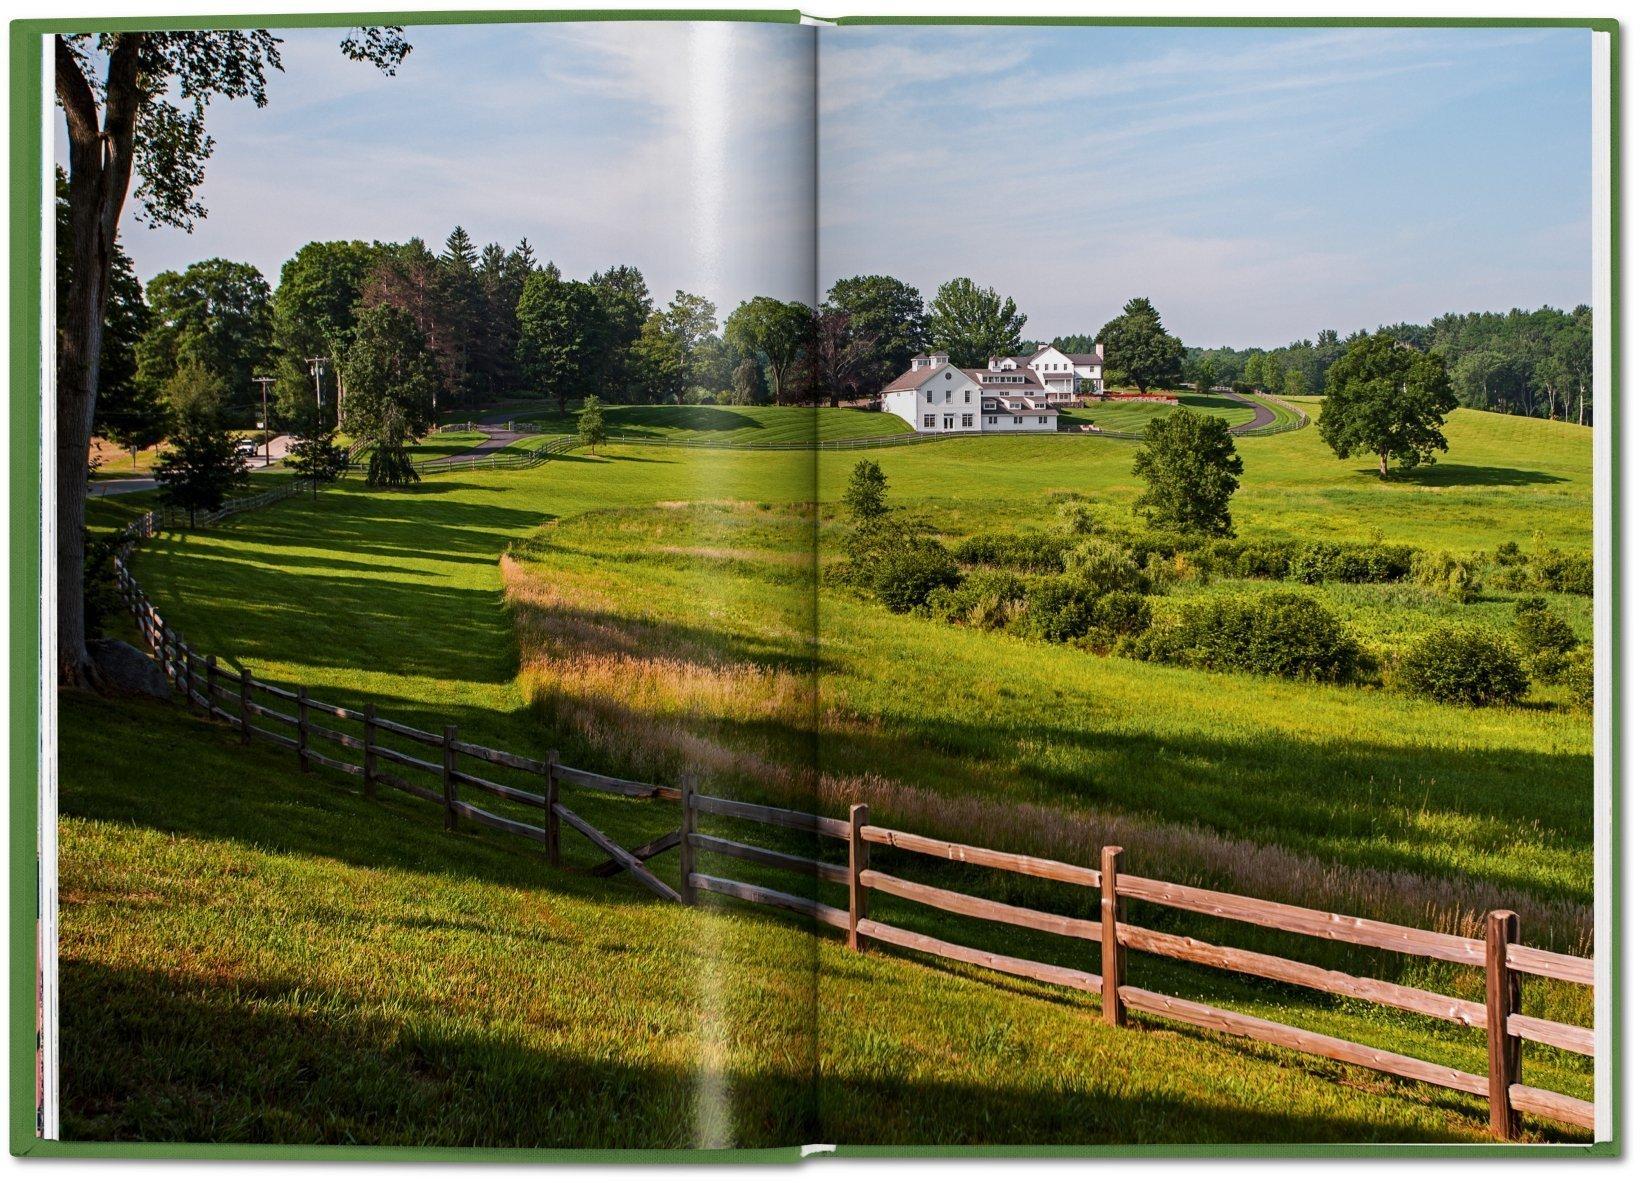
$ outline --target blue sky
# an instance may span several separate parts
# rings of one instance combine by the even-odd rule
[[[342,237],[440,240],[458,220],[480,241],[529,239],[572,276],[619,262],[639,265],[662,298],[679,286],[709,295],[724,313],[753,293],[802,298],[841,275],[887,271],[931,294],[943,279],[965,274],[1012,295],[1028,315],[1027,336],[1096,330],[1132,294],[1151,295],[1171,328],[1193,344],[1280,344],[1330,326],[1343,330],[1457,310],[1574,304],[1591,299],[1590,37],[1580,30],[1374,30],[842,28],[821,35],[818,188],[813,175],[810,29],[735,24],[586,24],[411,28],[415,51],[395,80],[341,59],[333,31],[292,31],[265,110],[225,102],[213,108],[210,128],[218,143],[202,195],[212,213],[191,235],[126,223],[125,241],[143,277],[215,254],[255,262],[274,281],[281,262],[308,239]],[[817,191],[821,232],[816,276],[812,230]]]
[[[1026,334],[1093,332],[1131,295],[1151,295],[1169,326],[1192,344],[1282,344],[1330,326],[1345,330],[1460,310],[1585,303],[1591,299],[1590,34],[1580,30],[869,29],[822,44],[822,276],[883,269],[929,291],[951,274],[967,274],[1015,297],[1030,317]]]

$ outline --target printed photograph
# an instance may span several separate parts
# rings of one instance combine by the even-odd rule
[[[1129,1147],[1611,1145],[1611,451],[1611,45],[1616,26],[807,24],[791,20],[621,20],[101,31],[96,21],[12,30],[40,68],[24,121],[50,130],[19,190],[41,195],[41,324],[46,432],[45,536],[57,555],[46,636],[43,892],[37,1136],[58,1142],[799,1155],[804,1147],[1109,1151]]]

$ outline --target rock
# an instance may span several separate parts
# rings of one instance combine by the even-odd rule
[[[164,674],[150,656],[124,641],[105,639],[89,641],[88,648],[91,657],[110,687],[121,692],[141,694],[161,699],[170,699],[171,688]]]

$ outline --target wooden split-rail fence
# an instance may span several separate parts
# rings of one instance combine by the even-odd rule
[[[1515,912],[1491,911],[1478,939],[1143,877],[1126,872],[1122,847],[1106,846],[1089,866],[951,841],[873,824],[866,803],[837,818],[701,793],[691,775],[676,787],[604,775],[563,765],[555,752],[532,758],[462,740],[453,723],[433,732],[384,717],[371,705],[352,710],[264,680],[195,651],[160,615],[127,569],[130,548],[163,524],[156,513],[132,523],[114,563],[119,591],[154,659],[189,704],[239,728],[242,741],[264,740],[294,752],[303,772],[316,765],[361,778],[367,798],[385,787],[440,805],[446,830],[464,821],[530,839],[552,866],[562,865],[561,833],[566,824],[606,857],[587,871],[603,877],[625,872],[661,899],[691,905],[705,892],[791,912],[844,933],[848,948],[893,947],[1099,996],[1101,1021],[1120,1028],[1137,1012],[1487,1099],[1493,1136],[1517,1139],[1523,1113],[1594,1131],[1595,1104],[1522,1081],[1522,1044],[1529,1041],[1594,1059],[1598,1047],[1594,1030],[1521,1013],[1521,980],[1535,976],[1595,988],[1595,961],[1522,944]],[[1131,985],[1125,964],[1130,951],[1381,1005],[1485,1032],[1488,1072],[1476,1073]],[[1484,970],[1483,1002],[1140,926],[1127,919],[1130,902]],[[870,902],[878,893],[947,913],[1090,942],[1099,948],[1080,965],[1065,966],[982,949],[873,919]],[[1044,880],[1094,893],[1097,918],[1064,915],[960,892],[871,867],[873,848]],[[564,804],[564,786],[677,804],[678,826],[633,849],[624,848]],[[704,831],[703,816],[772,827],[842,844],[836,861],[761,846]],[[814,883],[812,897],[695,870],[701,852],[801,875]],[[680,854],[678,887],[665,883],[645,864],[673,848]],[[537,813],[539,824],[472,803],[471,790]],[[848,900],[844,907],[818,899],[823,883]],[[501,779],[511,773],[530,777],[531,789]]]

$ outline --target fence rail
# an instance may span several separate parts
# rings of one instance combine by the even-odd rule
[[[433,731],[383,717],[372,703],[353,709],[257,678],[192,649],[144,594],[127,566],[132,549],[166,523],[156,510],[128,525],[115,556],[116,582],[140,635],[169,681],[190,705],[239,728],[242,743],[262,739],[294,752],[303,772],[316,765],[362,779],[367,798],[386,787],[442,806],[444,828],[454,831],[462,821],[537,842],[550,865],[560,865],[562,824],[583,836],[604,858],[589,874],[628,874],[660,899],[694,905],[703,892],[792,912],[843,932],[853,951],[877,943],[1099,996],[1102,1022],[1125,1027],[1129,1010],[1487,1098],[1492,1132],[1500,1139],[1518,1138],[1522,1113],[1594,1130],[1594,1104],[1521,1081],[1523,1040],[1594,1058],[1594,1030],[1521,1013],[1521,980],[1531,975],[1593,987],[1594,961],[1521,944],[1514,912],[1492,911],[1482,940],[1132,875],[1123,870],[1124,849],[1104,846],[1094,867],[972,845],[871,824],[869,806],[856,803],[845,819],[700,793],[689,775],[678,788],[565,766],[555,752],[529,757],[461,739],[454,723]],[[1126,980],[1128,951],[1310,989],[1414,1013],[1486,1033],[1488,1071],[1483,1075],[1134,986]],[[1129,923],[1127,904],[1188,912],[1314,938],[1485,969],[1485,1000],[1481,1002]],[[1100,946],[1082,965],[1061,965],[983,949],[874,919],[870,904],[877,893],[941,912],[1064,937]],[[1094,919],[1010,904],[870,867],[872,848],[1086,889]],[[629,851],[565,805],[563,787],[679,804],[678,827]],[[845,846],[843,861],[794,854],[701,830],[702,817],[715,817],[806,834]],[[813,878],[814,897],[695,870],[699,851]],[[538,812],[539,824],[486,809],[463,796],[463,789]],[[649,870],[648,860],[671,848],[680,852],[676,889]],[[212,520],[293,495],[289,487],[227,504]],[[846,909],[817,899],[822,882],[847,889]],[[530,776],[529,787],[501,779],[509,773]]]

